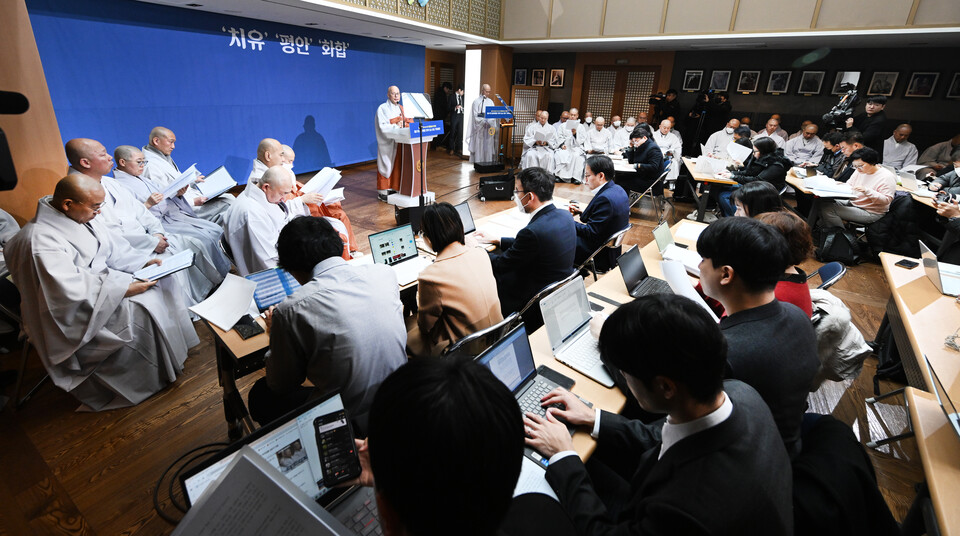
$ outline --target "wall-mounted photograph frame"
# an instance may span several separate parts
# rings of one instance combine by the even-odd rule
[[[859,83],[860,71],[838,71],[837,73],[830,93],[833,95],[841,95],[847,92],[840,87],[845,83],[851,83],[859,87]]]
[[[768,83],[766,90],[767,93],[776,94],[786,93],[788,89],[790,80],[792,76],[792,71],[786,70],[776,70],[770,72]]]
[[[731,70],[714,70],[711,74],[709,89],[716,91],[728,91],[731,75]]]
[[[699,91],[702,84],[703,74],[703,70],[686,70],[684,76],[682,90],[687,91]]]
[[[752,93],[757,91],[759,84],[760,75],[761,71],[757,70],[751,71],[744,71],[740,72],[736,91],[740,93]]]
[[[825,77],[825,71],[803,71],[801,75],[800,81],[798,86],[797,93],[803,95],[819,95],[822,89],[822,85]]]
[[[517,68],[519,69],[514,69],[514,76],[513,85],[518,85],[523,86],[527,85],[527,69],[521,69]]]
[[[939,75],[937,72],[913,72],[911,76],[903,97],[908,97],[929,98],[933,95]]]
[[[960,72],[956,72],[953,76],[947,90],[946,97],[953,99],[960,99]]]
[[[872,77],[867,89],[867,96],[881,95],[886,96],[892,96],[900,72],[878,72],[873,73]]]
[[[545,69],[531,69],[531,86],[545,86]]]
[[[551,69],[550,74],[550,82],[549,86],[559,88],[564,86],[564,81],[565,69]]]

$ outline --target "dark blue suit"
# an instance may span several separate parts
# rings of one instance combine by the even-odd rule
[[[579,265],[585,261],[587,257],[595,251],[613,234],[627,227],[629,218],[629,200],[627,194],[622,187],[608,180],[601,188],[580,215],[580,223],[576,223],[577,245],[574,264]],[[606,250],[597,255],[595,260],[598,270],[604,271],[613,267],[620,252],[620,248]]]
[[[569,212],[550,204],[542,208],[523,229],[518,232],[516,238],[502,238],[500,255],[491,254],[492,267],[497,283],[502,312],[505,316],[522,308],[536,293],[549,284],[567,278],[573,271],[576,240],[575,224]],[[534,315],[539,318],[539,309]]]

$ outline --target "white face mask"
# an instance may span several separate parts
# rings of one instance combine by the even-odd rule
[[[631,133],[634,129],[634,125],[625,125],[624,128],[627,133]]]
[[[730,127],[727,127],[723,130],[728,134],[732,134],[734,131],[734,129]]]
[[[620,127],[621,123],[622,122],[618,120],[613,122],[614,127]]]
[[[293,163],[285,163],[281,165],[288,170],[292,170],[294,166]]]
[[[592,117],[586,117],[584,121],[585,123],[590,124],[592,123]]]
[[[516,195],[514,198],[515,204],[520,212],[521,213],[526,215],[525,206],[522,201],[522,198],[526,196],[528,194],[525,193],[521,195]]]

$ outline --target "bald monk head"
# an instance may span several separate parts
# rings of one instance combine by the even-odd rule
[[[285,165],[289,165],[289,168],[292,168],[295,158],[295,153],[291,146],[284,144],[281,145],[282,153],[282,163]]]
[[[162,126],[157,126],[152,129],[149,135],[149,145],[156,149],[164,155],[169,157],[175,147],[176,137],[172,131]]]
[[[388,89],[388,101],[398,105],[400,104],[400,89],[396,86],[390,86]]]
[[[113,159],[102,144],[95,140],[84,138],[77,138],[68,141],[65,146],[65,150],[68,161],[75,170],[98,180],[113,169]]]
[[[293,172],[281,166],[274,166],[267,170],[259,181],[258,185],[264,193],[269,203],[278,204],[291,193],[294,185],[295,179]]]
[[[561,114],[560,118],[560,122],[562,123],[566,122],[566,120],[570,118],[570,113],[567,111],[563,111]]]
[[[269,168],[275,166],[283,165],[283,149],[282,145],[278,140],[271,138],[265,138],[259,143],[257,151],[257,158]]]
[[[50,205],[77,223],[83,224],[93,220],[99,212],[105,198],[105,192],[99,181],[85,175],[71,174],[61,179],[57,184]]]
[[[114,150],[114,158],[116,163],[117,169],[138,177],[143,173],[145,165],[145,160],[141,151],[136,147],[128,145],[121,145]]]
[[[480,92],[482,96],[488,98],[490,97],[492,92],[491,87],[489,84],[482,84],[481,89],[480,87]]]
[[[912,133],[912,126],[908,124],[899,124],[893,133],[893,137],[896,143],[901,143],[908,140],[909,137]]]

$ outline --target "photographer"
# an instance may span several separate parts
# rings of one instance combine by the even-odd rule
[[[863,145],[873,149],[882,155],[884,137],[887,131],[885,126],[887,119],[884,110],[887,99],[884,95],[867,97],[865,105],[865,113],[847,118],[845,124],[847,129],[855,128],[860,131],[863,137]]]
[[[650,97],[649,102],[654,108],[653,124],[658,124],[664,119],[671,116],[676,117],[680,117],[681,109],[677,97],[678,93],[676,89],[672,88],[665,93],[658,93]]]

